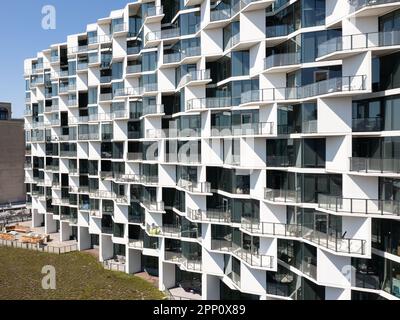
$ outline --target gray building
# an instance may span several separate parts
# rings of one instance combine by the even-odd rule
[[[12,110],[11,103],[0,102],[0,205],[6,204],[12,202],[16,202],[25,201],[24,170],[25,145],[24,136],[24,119],[12,119]]]

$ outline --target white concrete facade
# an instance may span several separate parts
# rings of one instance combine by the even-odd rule
[[[398,264],[400,258],[374,246],[374,225],[381,220],[398,221],[397,203],[381,198],[380,181],[385,178],[400,178],[400,173],[393,170],[369,170],[357,167],[370,160],[353,158],[355,139],[361,137],[397,137],[400,131],[363,132],[354,130],[354,101],[400,94],[400,87],[378,92],[373,87],[373,59],[400,51],[400,39],[395,35],[389,44],[376,43],[373,35],[380,33],[380,17],[400,9],[400,1],[323,1],[324,22],[305,27],[306,19],[293,26],[268,24],[288,10],[308,11],[306,1],[231,1],[185,0],[185,8],[165,8],[161,0],[151,1],[139,0],[88,26],[86,32],[69,36],[65,43],[56,44],[25,61],[27,163],[25,176],[35,226],[44,225],[49,233],[60,231],[61,242],[75,238],[81,251],[98,245],[101,262],[118,258],[128,274],[146,271],[159,276],[159,289],[165,291],[179,286],[201,295],[203,299],[251,298],[256,299],[352,299],[356,291],[390,299],[399,299],[396,282],[371,288],[358,285],[361,273],[355,270],[355,261],[381,256]],[[303,34],[328,33],[327,40],[311,48]],[[311,140],[321,142],[324,147],[307,147]],[[316,52],[311,60],[306,58],[304,49]],[[308,107],[313,108],[312,116],[305,114]],[[316,164],[310,155],[324,162]],[[338,31],[330,37],[330,29]]]

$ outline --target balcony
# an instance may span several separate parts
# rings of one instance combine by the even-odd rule
[[[208,182],[194,182],[182,179],[179,179],[177,186],[188,191],[192,193],[211,193],[211,184]]]
[[[71,224],[77,224],[78,220],[78,218],[71,215],[67,215],[63,214],[60,216],[60,220],[63,221],[69,222]]]
[[[156,16],[163,15],[163,6],[152,6],[154,7],[149,7],[143,14],[143,19],[147,19],[147,18]]]
[[[206,84],[211,81],[210,70],[208,69],[206,70],[190,71],[189,73],[183,76],[179,84],[178,83],[178,87],[193,85],[201,85]]]
[[[117,33],[123,33],[128,32],[128,24],[126,23],[120,23],[112,25],[112,32],[114,36]]]
[[[230,210],[216,209],[208,209],[205,211],[199,209],[195,209],[187,208],[187,215],[190,220],[200,222],[206,222],[219,223],[230,224],[232,221],[232,215]]]
[[[300,190],[277,189],[266,188],[265,189],[265,195],[264,199],[267,201],[281,203],[301,203],[301,194]]]
[[[273,135],[273,130],[274,124],[271,122],[260,122],[258,123],[253,123],[238,125],[222,127],[212,127],[211,131],[211,135],[216,137],[227,136],[241,136],[264,135]]]
[[[258,268],[273,269],[274,267],[274,257],[269,255],[263,255],[256,252],[259,251],[255,248],[252,250],[248,250],[243,248],[239,246],[233,242],[228,240],[219,240],[211,239],[211,250],[222,251],[229,252],[237,258],[252,267]]]
[[[389,53],[393,50],[389,47],[400,45],[400,35],[398,31],[388,31],[384,32],[376,32],[361,34],[344,35],[344,36],[333,38],[323,43],[318,46],[317,60],[334,60],[346,58],[366,49],[376,49],[383,53]]]
[[[114,174],[114,178],[116,182],[121,183],[133,183],[151,185],[156,185],[159,183],[158,176],[137,175],[135,174]]]
[[[78,62],[77,65],[77,70],[81,71],[83,70],[87,70],[88,68],[88,63],[87,61],[85,62]]]
[[[193,99],[188,101],[187,104],[187,111],[196,110],[212,109],[225,108],[230,108],[232,105],[232,99],[229,97],[215,97],[217,98],[209,97],[211,98],[207,98]]]
[[[394,217],[400,217],[400,201],[394,200],[363,199],[355,198],[346,198],[334,196],[324,195],[319,195],[318,200],[318,209],[321,210],[330,212],[348,214],[367,215]]]
[[[350,171],[355,172],[375,174],[385,174],[389,173],[398,174],[400,173],[400,159],[394,158],[389,159],[373,158],[367,158],[351,157],[350,160]]]
[[[114,95],[115,97],[134,96],[141,96],[143,92],[143,88],[141,87],[130,87],[126,88],[117,89],[114,91]]]
[[[290,238],[294,237],[303,239],[334,252],[351,254],[366,255],[366,240],[350,238],[343,238],[336,235],[332,235],[315,230],[302,225],[265,222],[260,222],[242,218],[242,222],[241,229],[250,234],[258,236],[268,236],[275,237]]]
[[[158,116],[164,114],[164,105],[160,104],[156,104],[158,105],[147,105],[143,106],[142,116],[152,116],[150,115]]]
[[[319,96],[337,93],[353,95],[355,91],[362,91],[366,90],[366,75],[357,75],[355,76],[350,76],[334,78],[317,82],[300,87],[284,88],[271,88],[249,91],[242,94],[241,99],[241,104],[256,103],[271,103],[276,101],[295,100],[304,100]]]
[[[164,260],[170,262],[180,264],[185,270],[193,272],[201,272],[202,270],[202,261],[196,257],[190,257],[188,258],[184,256],[185,255],[180,252],[167,250],[165,252]]]
[[[278,72],[289,72],[295,70],[297,67],[297,65],[301,64],[301,52],[296,52],[294,53],[290,53],[274,54],[269,56],[265,58],[265,65],[264,67],[266,71],[273,72],[273,71]]]
[[[138,249],[143,249],[144,247],[144,243],[143,239],[129,239],[128,246],[129,248]]]
[[[352,120],[352,126],[353,132],[373,132],[382,131],[384,123],[384,119],[381,117],[373,117],[369,118],[357,118]]]
[[[161,201],[161,202],[152,201],[144,199],[141,202],[146,209],[150,212],[164,212],[164,202]]]
[[[372,15],[383,15],[387,12],[389,12],[397,8],[399,4],[396,0],[351,0],[352,13],[353,11],[356,18],[357,16],[364,17]],[[379,6],[376,8],[374,7]]]
[[[128,75],[130,74],[134,74],[141,73],[142,71],[142,66],[141,64],[137,64],[135,65],[128,65],[126,70],[126,74]]]
[[[114,98],[113,97],[112,93],[100,93],[100,95],[99,100],[103,102],[106,101],[110,101]]]

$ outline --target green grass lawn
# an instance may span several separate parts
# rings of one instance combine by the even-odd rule
[[[36,300],[40,299],[53,300],[149,300],[163,299],[164,295],[151,284],[140,278],[122,273],[105,270],[95,257],[85,253],[78,252],[62,255],[56,255],[21,249],[0,247],[0,299],[9,300]],[[56,290],[42,290],[42,280],[45,275],[40,272],[45,265],[53,265],[56,270]]]

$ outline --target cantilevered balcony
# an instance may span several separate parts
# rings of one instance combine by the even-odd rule
[[[378,16],[384,15],[384,14],[394,10],[399,7],[399,2],[395,0],[352,0],[350,4],[351,4],[351,12],[355,18],[359,17]]]
[[[266,71],[271,72],[289,72],[295,69],[300,63],[301,65],[301,52],[296,52],[292,53],[273,54],[265,58],[265,63],[264,67]]]
[[[191,71],[185,75],[183,76],[178,85],[178,87],[193,85],[202,85],[206,84],[211,81],[210,72],[209,68],[208,70],[203,70]]]
[[[208,209],[204,211],[199,209],[195,209],[187,208],[187,215],[190,220],[197,222],[204,222],[217,223],[228,224],[232,222],[232,215],[231,210],[227,210],[215,208],[216,209],[210,208],[206,208]]]
[[[352,56],[368,49],[379,51],[377,54],[389,54],[397,49],[391,47],[400,45],[400,32],[393,30],[395,31],[375,32],[360,34],[345,35],[333,38],[323,43],[318,46],[317,60],[337,60]]]
[[[157,185],[159,182],[158,176],[139,175],[135,174],[114,174],[114,178],[116,182],[121,183],[134,183],[148,185]]]
[[[201,258],[190,255],[185,256],[182,252],[178,251],[167,250],[165,251],[165,255],[164,257],[165,261],[180,264],[185,270],[193,272],[201,272],[202,270],[202,262]]]
[[[368,118],[353,118],[352,121],[352,126],[353,132],[372,132],[381,131],[383,130],[384,122],[384,118],[382,117],[370,117]]]
[[[195,182],[182,179],[179,179],[177,186],[186,190],[192,193],[211,193],[211,184],[207,182]]]
[[[400,217],[400,201],[394,200],[365,199],[355,198],[347,198],[325,195],[319,195],[318,200],[318,209],[324,211],[352,215],[352,214],[369,216],[370,215],[384,217]]]
[[[281,203],[300,203],[301,201],[301,194],[300,190],[278,189],[265,188],[265,195],[264,199],[267,201]]]
[[[163,10],[163,6],[151,6],[153,7],[148,7],[143,13],[143,19],[146,19],[151,17],[163,15],[164,14]]]
[[[153,104],[151,105],[144,105],[142,111],[142,115],[140,116],[158,116],[164,114],[164,105],[162,104]]]
[[[383,159],[381,158],[367,158],[352,157],[350,160],[350,171],[355,172],[375,174],[388,174],[386,173],[400,174],[400,159],[394,158]]]
[[[211,239],[211,250],[229,252],[237,258],[252,267],[270,269],[274,269],[274,257],[269,255],[264,255],[257,253],[257,250],[248,250],[241,247],[229,240],[217,239]]]
[[[304,100],[315,97],[334,94],[347,94],[352,95],[357,91],[362,91],[366,90],[366,75],[357,75],[355,76],[349,76],[333,78],[313,83],[305,86],[288,88],[271,88],[249,91],[242,94],[241,99],[242,104],[261,103],[272,103],[276,101],[295,100]]]
[[[216,109],[221,108],[228,108],[232,106],[232,98],[230,97],[211,97],[207,98],[202,98],[189,100],[187,103],[187,111],[196,110]]]
[[[133,65],[128,65],[126,70],[126,74],[128,75],[133,74],[137,74],[142,72],[142,65],[140,64],[137,64]]]
[[[366,253],[366,240],[350,238],[344,238],[334,234],[330,235],[330,234],[321,232],[315,229],[308,228],[308,227],[296,224],[289,224],[266,222],[261,222],[242,218],[241,229],[252,235],[261,236],[267,236],[285,238],[299,238],[310,241],[310,242],[334,252],[350,254],[365,255]]]
[[[227,136],[242,136],[265,135],[272,135],[273,133],[274,123],[270,122],[259,122],[255,123],[251,123],[238,125],[211,127],[211,135],[216,137]]]

